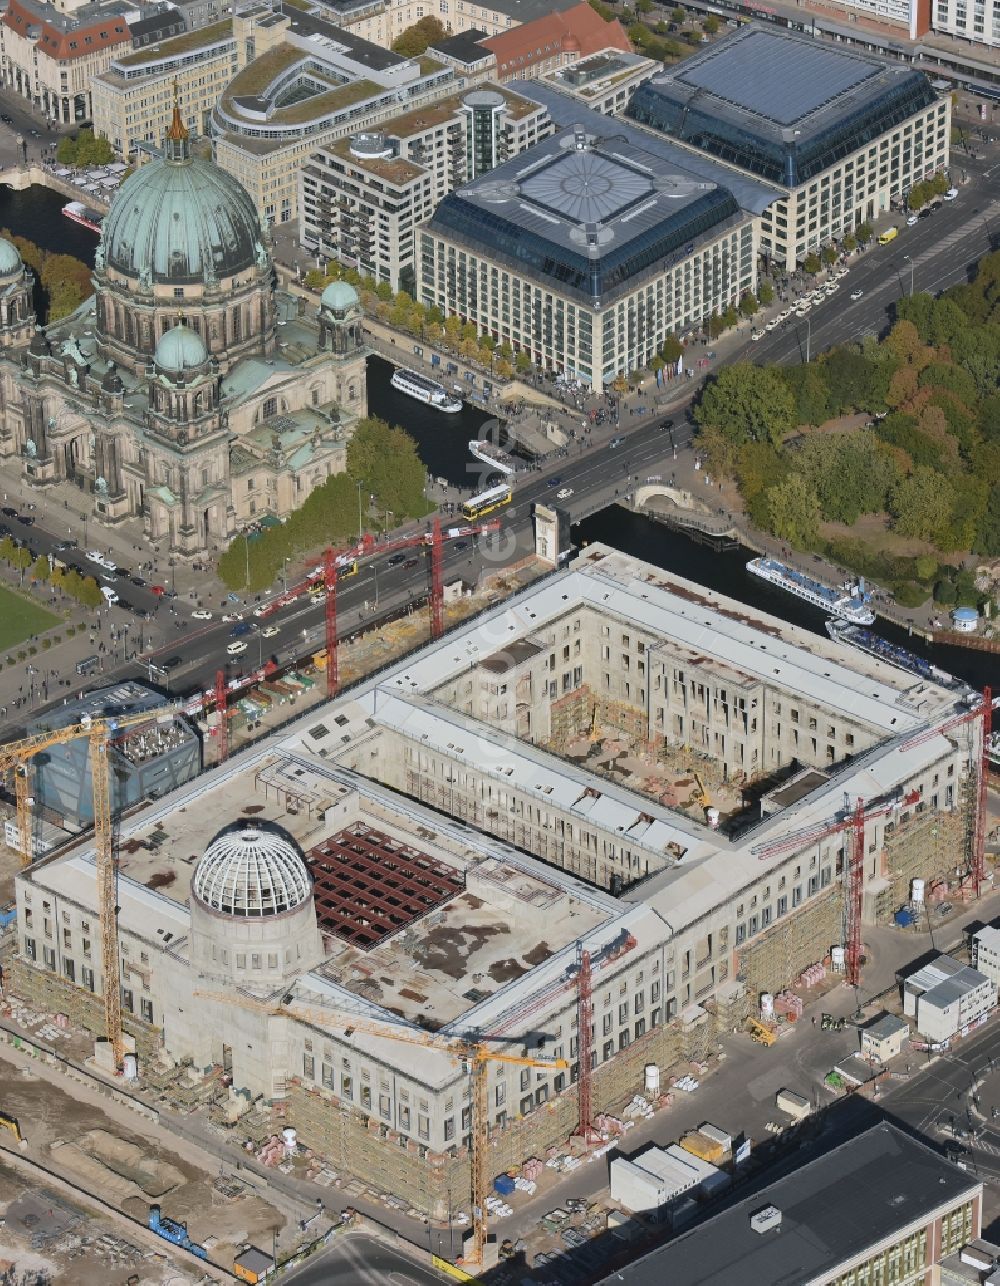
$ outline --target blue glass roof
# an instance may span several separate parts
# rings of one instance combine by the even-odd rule
[[[748,26],[637,88],[627,110],[634,120],[763,179],[790,187],[798,186],[933,103],[936,96],[927,78],[920,72],[796,34]]]
[[[553,119],[562,132],[450,194],[442,201],[426,229],[468,249],[547,279],[561,292],[591,304],[605,304],[638,284],[636,278],[664,269],[693,252],[697,245],[743,217],[743,209],[763,210],[779,193],[653,135],[584,108],[554,90],[532,83],[516,84],[517,91],[550,107]],[[741,189],[739,200],[731,188]]]

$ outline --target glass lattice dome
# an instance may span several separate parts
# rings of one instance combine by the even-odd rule
[[[279,830],[247,824],[224,830],[211,841],[195,870],[191,886],[194,895],[211,910],[238,917],[254,918],[282,914],[302,904],[311,896],[312,884],[307,868],[295,844]]]

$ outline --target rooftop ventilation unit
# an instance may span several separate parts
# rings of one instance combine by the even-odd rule
[[[782,1213],[777,1207],[770,1205],[751,1215],[750,1224],[752,1230],[760,1235],[779,1229],[782,1222]]]

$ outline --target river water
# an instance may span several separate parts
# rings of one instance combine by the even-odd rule
[[[746,572],[746,564],[753,552],[745,549],[717,552],[653,521],[613,505],[574,529],[575,543],[601,541],[823,636],[825,613]],[[457,415],[445,415],[393,390],[390,384],[392,364],[374,355],[368,362],[369,412],[406,429],[416,440],[421,457],[431,474],[459,486],[472,486],[482,479],[482,467],[470,458],[467,445],[489,417],[484,411],[468,404]],[[19,193],[0,187],[0,227],[31,239],[47,250],[72,254],[92,266],[98,237],[60,214],[66,199],[60,194],[38,186]],[[885,637],[917,653],[978,688],[987,685],[1000,688],[1000,657],[959,647],[931,645],[880,619],[876,628]]]

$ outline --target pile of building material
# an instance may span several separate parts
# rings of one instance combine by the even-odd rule
[[[642,1095],[636,1094],[630,1102],[624,1109],[622,1115],[630,1121],[640,1118],[649,1118],[654,1114],[654,1110],[651,1104]]]
[[[800,985],[807,988],[811,988],[817,985],[825,979],[827,975],[826,967],[821,962],[817,962],[807,968],[801,975],[798,981]]]
[[[513,1213],[513,1209],[499,1197],[489,1195],[486,1199],[486,1206],[491,1218],[494,1219],[510,1217]]]
[[[700,1082],[689,1074],[679,1078],[672,1079],[671,1083],[674,1088],[687,1093],[692,1093],[699,1088]]]
[[[523,1163],[521,1170],[521,1177],[528,1181],[537,1181],[545,1167],[544,1163],[538,1157],[532,1157]]]
[[[789,1023],[796,1022],[802,1016],[804,1005],[803,999],[791,991],[783,991],[774,996],[773,1003],[775,1013],[784,1016]]]

